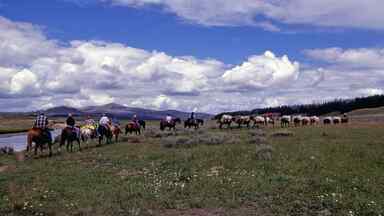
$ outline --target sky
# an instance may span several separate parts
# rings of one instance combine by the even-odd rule
[[[384,6],[383,0],[312,0],[155,0],[0,0],[0,111],[27,111],[43,109],[62,105],[76,107],[117,103],[129,106],[163,110],[170,109],[215,113],[273,106],[320,102],[341,98],[350,98],[380,94],[384,94],[384,15],[381,10]]]

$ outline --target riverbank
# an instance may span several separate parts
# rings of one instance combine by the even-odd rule
[[[13,134],[24,133],[28,131],[28,129],[0,129],[0,135]]]

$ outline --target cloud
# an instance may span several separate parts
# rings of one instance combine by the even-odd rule
[[[164,10],[177,15],[187,21],[208,26],[237,26],[241,25],[258,26],[270,31],[278,31],[281,29],[273,23],[296,24],[306,24],[315,26],[336,27],[345,27],[369,29],[384,29],[384,17],[381,10],[384,6],[384,2],[380,0],[341,0],[337,1],[331,0],[312,1],[304,0],[288,0],[284,1],[268,0],[263,1],[257,0],[188,0],[99,0],[102,2],[107,2],[114,5],[134,7],[138,8],[148,6],[153,6],[162,7]]]
[[[253,109],[259,107],[286,104],[308,103],[333,99],[381,93],[384,72],[382,64],[382,52],[378,49],[355,49],[345,50],[338,48],[304,51],[309,57],[325,62],[321,69],[291,60],[286,56],[277,56],[271,51],[251,56],[244,62],[237,65],[230,65],[214,59],[201,59],[191,56],[174,56],[158,51],[150,51],[131,47],[125,44],[99,41],[71,41],[65,44],[46,38],[42,28],[28,23],[19,23],[0,17],[0,28],[1,36],[0,45],[11,52],[0,52],[0,111],[17,111],[34,110],[61,105],[79,107],[104,104],[114,102],[131,106],[158,109],[174,109],[214,113],[226,111]]]
[[[5,18],[0,16],[0,50],[3,50],[0,53],[0,64],[4,66],[28,65],[35,59],[40,56],[48,55],[52,55],[55,48],[55,42],[47,39],[39,26],[35,26],[31,24],[27,23],[17,22],[13,22]]]
[[[357,92],[363,96],[369,96],[378,95],[382,95],[384,94],[384,90],[383,89],[373,88],[366,88],[364,89],[359,89]]]
[[[296,79],[299,73],[299,63],[290,61],[286,55],[280,58],[275,56],[272,52],[266,51],[263,55],[250,57],[247,62],[245,62],[241,65],[229,70],[224,73],[222,77],[225,82],[237,85],[241,88],[246,87],[260,89],[271,87],[281,87],[281,85],[288,84]]]
[[[11,93],[21,94],[22,93],[29,94],[29,93],[34,91],[37,89],[39,89],[39,85],[37,75],[32,72],[26,69],[16,73],[12,78],[10,84],[10,89]]]
[[[157,96],[153,102],[153,106],[159,109],[175,109],[179,107],[179,104],[175,101],[173,100],[169,97],[165,95],[159,95],[158,98]]]
[[[334,47],[335,48],[305,50],[304,53],[308,56],[314,59],[323,61],[328,63],[341,65],[345,66],[349,65],[349,67],[358,68],[384,68],[384,49],[369,48],[353,49],[345,49]]]

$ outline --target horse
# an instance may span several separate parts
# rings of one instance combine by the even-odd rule
[[[219,120],[218,118],[217,124],[219,124],[219,128],[222,129],[223,127],[223,125],[227,125],[227,127],[232,129],[231,126],[232,122],[234,119],[232,116],[228,115],[223,115]]]
[[[282,116],[280,120],[281,124],[282,129],[284,127],[290,127],[291,117],[292,116]]]
[[[265,117],[261,116],[251,116],[250,118],[252,122],[253,120],[253,126],[251,127],[256,128],[256,127],[259,128],[261,124],[262,125],[266,125],[266,121],[267,122]]]
[[[241,128],[242,125],[244,125],[248,128],[250,128],[251,118],[250,116],[241,116],[236,118],[235,119],[235,123],[239,124],[238,125],[238,128]]]
[[[69,127],[67,127],[63,129],[61,134],[60,145],[59,149],[61,149],[61,147],[67,143],[66,146],[67,152],[73,152],[73,142],[75,141],[77,142],[79,147],[79,151],[81,151],[80,138],[79,134],[74,130],[76,129]]]
[[[106,140],[106,144],[110,144],[112,142],[113,134],[111,128],[111,126],[110,125],[104,126],[103,125],[99,125],[98,129],[96,130],[98,130],[99,138],[99,146],[101,145],[103,140],[104,140],[104,136]]]
[[[39,128],[33,128],[27,131],[27,152],[31,151],[33,142],[35,143],[34,154],[37,155],[37,149],[40,148],[40,151],[43,152],[44,145],[47,144],[49,149],[49,155],[51,158],[52,154],[52,141],[48,136],[43,129]]]
[[[165,130],[165,128],[169,127],[169,130],[174,129],[172,130],[176,130],[176,125],[180,123],[181,123],[181,122],[180,118],[174,118],[176,119],[172,119],[169,121],[162,119],[160,122],[160,129],[161,131]]]
[[[115,136],[115,141],[117,144],[119,136],[121,132],[121,130],[119,126],[117,125],[112,125],[111,127],[112,135]]]
[[[192,119],[190,118],[184,121],[184,128],[188,128],[195,127],[193,128],[198,129],[200,126],[201,125],[205,124],[203,123],[205,122],[201,119]]]
[[[141,125],[134,122],[130,122],[126,125],[125,130],[125,135],[134,133],[137,135],[140,135],[141,133]]]
[[[88,145],[90,139],[92,139],[96,137],[96,130],[89,127],[83,127],[81,128],[80,129],[80,133],[81,141],[86,143]]]
[[[138,123],[143,130],[147,129],[146,128],[146,122],[143,120],[138,120]]]
[[[302,121],[302,117],[300,116],[294,116],[293,118],[293,122],[295,127],[299,127]]]

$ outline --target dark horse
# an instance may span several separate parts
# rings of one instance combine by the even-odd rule
[[[138,120],[138,122],[141,128],[144,130],[146,129],[146,122],[143,120]]]
[[[104,140],[104,136],[106,140],[106,144],[108,144],[112,143],[113,134],[111,129],[110,126],[107,126],[99,125],[98,129],[96,130],[98,130],[99,138],[99,145],[101,145],[103,140]]]
[[[125,130],[125,135],[134,133],[137,135],[140,135],[141,133],[141,124],[138,124],[134,122],[130,122],[126,125]]]
[[[167,121],[163,119],[160,122],[160,130],[164,130],[168,127],[170,131],[171,129],[176,130],[176,125],[181,122],[180,118],[175,118],[170,121]]]
[[[77,142],[79,147],[79,151],[81,151],[80,141],[80,137],[79,136],[75,130],[74,128],[67,127],[62,130],[60,142],[60,149],[66,142],[66,146],[67,152],[73,152],[73,142],[75,141]]]
[[[39,147],[41,152],[42,152],[45,144],[47,144],[49,149],[49,156],[52,156],[52,141],[43,129],[37,128],[31,128],[27,133],[27,152],[31,151],[33,142],[35,143],[34,154],[37,155],[37,150]]]
[[[204,120],[200,119],[192,119],[190,118],[185,121],[184,122],[184,127],[186,128],[188,128],[195,127],[193,128],[197,129],[204,124]]]

